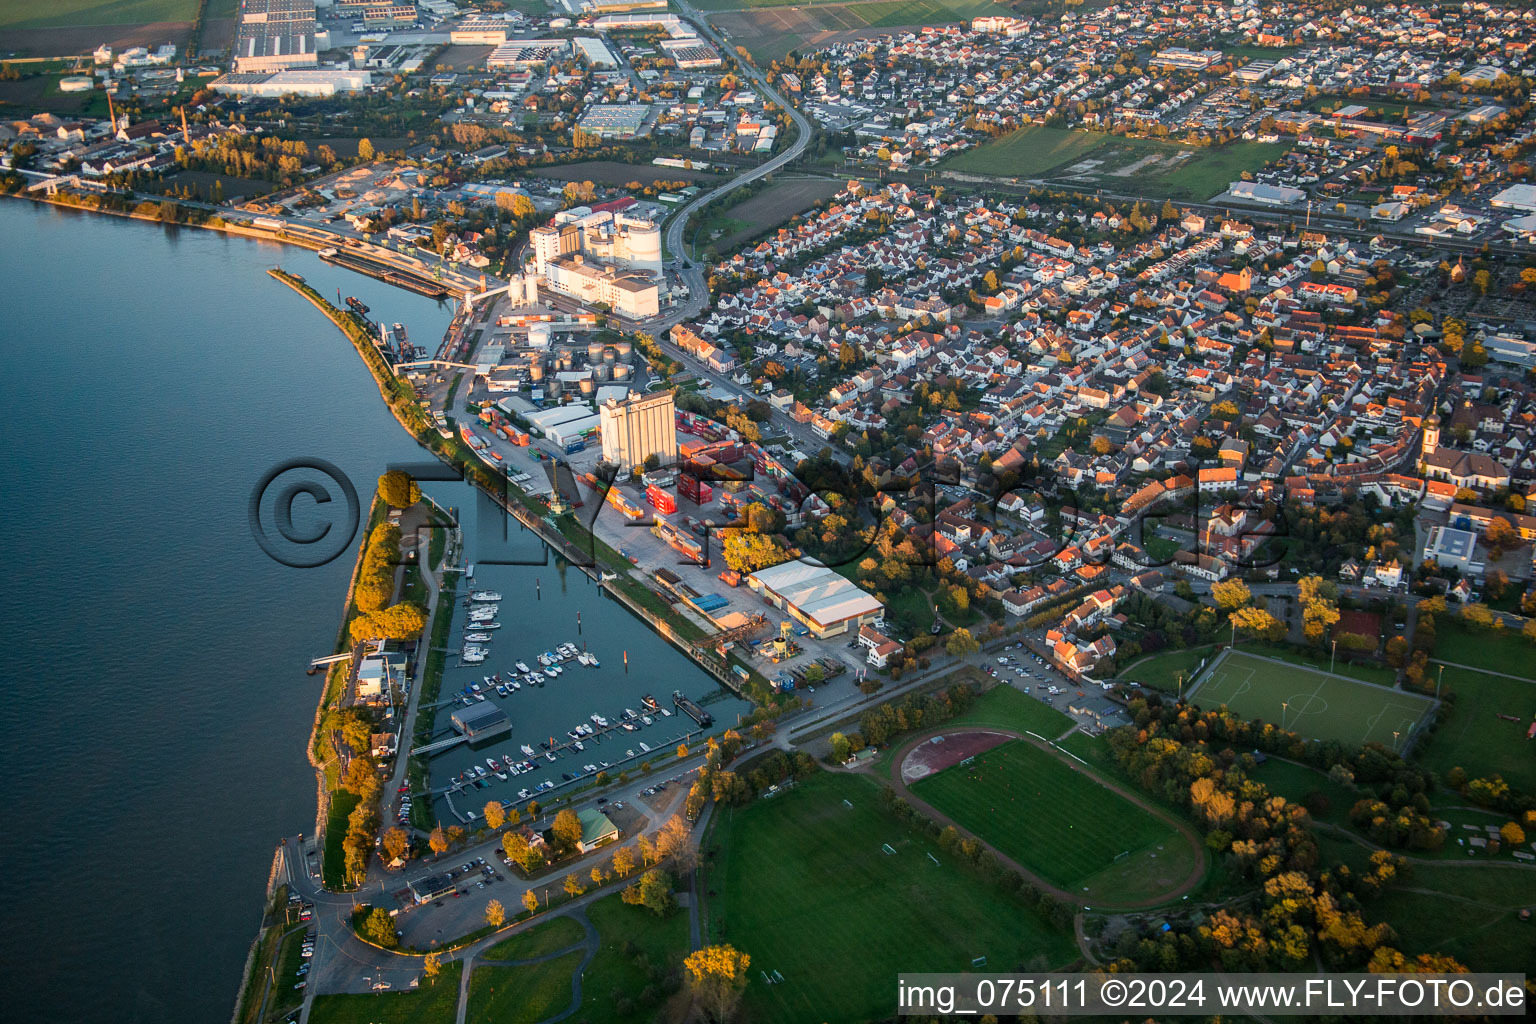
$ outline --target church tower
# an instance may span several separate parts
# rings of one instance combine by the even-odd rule
[[[1422,455],[1427,456],[1436,451],[1439,446],[1439,442],[1441,421],[1438,414],[1433,413],[1423,421]]]

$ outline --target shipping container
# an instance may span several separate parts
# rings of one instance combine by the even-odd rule
[[[742,581],[742,577],[740,573],[734,570],[728,569],[719,574],[718,578],[729,586],[733,587],[739,587]]]
[[[672,514],[676,512],[676,503],[672,494],[657,486],[653,485],[646,489],[646,501],[663,514]]]
[[[564,448],[565,454],[573,454],[581,452],[585,450],[586,444],[584,439],[576,439],[565,444]]]
[[[678,480],[678,490],[680,494],[698,504],[708,504],[713,498],[713,489],[709,484],[690,474],[682,474]]]

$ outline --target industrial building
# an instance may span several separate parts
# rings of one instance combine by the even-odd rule
[[[621,271],[613,267],[589,262],[580,254],[557,257],[549,262],[545,276],[549,288],[589,306],[603,304],[619,316],[631,319],[644,319],[658,315],[660,294],[657,282],[648,275]]]
[[[622,401],[610,400],[602,404],[599,409],[604,461],[626,471],[643,464],[652,455],[657,456],[661,465],[671,465],[677,461],[678,453],[675,404],[672,392],[666,391],[648,395],[634,394]]]
[[[450,31],[450,43],[457,45],[486,45],[499,46],[507,41],[508,30],[511,26],[506,21],[483,18],[470,18],[462,21]]]
[[[493,70],[510,68],[519,69],[547,65],[564,57],[569,51],[569,42],[564,39],[531,39],[509,40],[497,46],[487,58],[487,68]]]
[[[498,706],[490,702],[479,702],[468,707],[455,709],[450,716],[453,727],[473,743],[491,739],[511,731],[511,720]]]
[[[595,212],[588,207],[577,207],[556,214],[551,224],[535,228],[530,233],[537,273],[547,273],[548,264],[554,257],[579,254],[616,268],[660,276],[662,269],[660,228],[651,220],[603,211]]]
[[[242,0],[233,52],[233,71],[238,72],[269,72],[295,67],[313,67],[317,62],[315,46],[316,8],[314,0]]]
[[[361,91],[371,86],[372,74],[364,69],[297,69],[259,73],[230,73],[214,80],[209,87],[227,95],[267,97],[278,97],[289,94],[319,97]]]
[[[589,105],[578,122],[582,129],[604,138],[623,139],[632,139],[638,136],[650,112],[650,105],[641,103],[631,104],[614,104],[599,103]]]
[[[804,625],[818,638],[853,632],[882,618],[884,605],[878,600],[830,568],[802,561],[792,561],[755,572],[747,577],[748,586]]]
[[[574,37],[572,41],[580,57],[594,68],[614,68],[619,66],[618,59],[603,41],[595,37]]]
[[[1490,205],[1496,208],[1513,209],[1529,213],[1536,213],[1536,185],[1522,183],[1509,186],[1501,191],[1490,200]]]
[[[1229,188],[1229,194],[1235,199],[1273,206],[1290,206],[1304,199],[1307,195],[1304,190],[1286,186],[1279,186],[1257,182],[1233,181]]]

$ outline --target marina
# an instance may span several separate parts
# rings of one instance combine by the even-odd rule
[[[730,726],[749,708],[617,603],[593,606],[609,600],[593,578],[554,559],[555,580],[548,567],[478,563],[467,596],[463,590],[455,603],[450,656],[436,703],[430,735],[417,737],[416,752],[428,755],[433,820],[466,824],[476,822],[491,799],[507,804],[538,800],[587,783],[599,773],[635,772],[643,762]],[[456,715],[496,724],[472,737],[455,725]],[[515,606],[517,629],[495,633],[489,624]],[[604,623],[602,630],[582,629],[582,619]],[[523,535],[529,544],[543,545],[532,533]],[[466,544],[473,545],[474,531],[465,531]]]

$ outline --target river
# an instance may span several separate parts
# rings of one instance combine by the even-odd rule
[[[364,504],[384,467],[425,457],[389,414],[355,350],[311,304],[263,272],[275,264],[304,275],[323,295],[358,295],[382,320],[404,322],[416,343],[434,349],[451,316],[448,307],[322,263],[307,250],[6,200],[0,203],[0,271],[5,302],[0,407],[11,572],[0,592],[0,632],[11,645],[0,760],[9,789],[0,888],[8,926],[0,932],[0,998],[14,1019],[203,1023],[227,1020],[260,912],[276,837],[313,829],[315,784],[304,750],[322,677],[303,674],[308,658],[332,650],[352,553],[319,568],[294,570],[269,559],[252,539],[246,508],[253,487],[268,469],[294,457],[327,459],[353,480]],[[600,596],[584,575],[550,567],[487,570],[481,578],[507,591],[519,658],[566,640],[589,640],[605,661],[581,687],[601,684],[608,699],[530,715],[532,707],[573,695],[553,686],[534,692],[520,717],[539,728],[624,706],[640,691],[709,693],[714,683],[632,616]],[[431,485],[438,499],[468,505],[460,485]],[[532,577],[539,578],[544,600],[526,600]],[[728,722],[741,704],[711,708]]]

